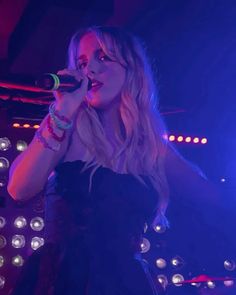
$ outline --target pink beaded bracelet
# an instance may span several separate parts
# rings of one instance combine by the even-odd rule
[[[58,136],[53,130],[52,126],[51,125],[51,119],[49,115],[47,118],[47,128],[49,132],[55,140],[60,141],[58,142],[62,142],[65,138],[65,131],[64,131],[62,136]]]
[[[53,147],[50,145],[49,144],[44,137],[43,138],[42,132],[39,128],[35,133],[35,136],[36,138],[44,147],[49,149],[55,152],[58,151],[59,151],[60,147],[60,144],[57,145],[57,147]]]
[[[55,110],[55,103],[51,103],[49,107],[49,112],[50,116],[55,123],[58,128],[62,130],[70,129],[72,126],[73,122],[71,120],[60,114],[59,113],[59,112]]]

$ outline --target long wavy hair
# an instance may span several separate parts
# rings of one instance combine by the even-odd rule
[[[120,28],[103,26],[101,27],[90,27],[79,31],[74,34],[70,42],[68,52],[68,68],[73,69],[77,69],[76,59],[78,46],[81,39],[87,33],[94,33],[103,51],[111,60],[115,60],[125,67],[126,71],[126,75],[125,84],[122,89],[119,109],[120,115],[120,130],[113,130],[119,140],[119,145],[115,154],[111,155],[107,152],[110,144],[106,136],[97,111],[86,103],[82,103],[78,111],[76,126],[77,132],[81,141],[86,147],[92,157],[84,169],[94,166],[90,175],[90,190],[92,183],[92,177],[97,168],[102,165],[110,168],[117,172],[118,162],[121,156],[124,160],[125,172],[131,174],[140,181],[145,184],[142,175],[148,176],[153,186],[159,194],[159,200],[154,223],[166,223],[165,214],[168,202],[169,191],[166,176],[164,163],[166,152],[166,141],[163,137],[166,132],[164,124],[158,109],[158,97],[155,85],[151,66],[146,54],[144,47],[137,37]],[[123,132],[123,138],[117,136]]]

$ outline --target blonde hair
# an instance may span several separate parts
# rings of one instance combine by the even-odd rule
[[[77,49],[81,38],[88,33],[94,33],[104,53],[110,58],[120,63],[126,70],[126,81],[121,92],[120,108],[119,106],[121,126],[124,134],[123,138],[119,137],[121,130],[113,130],[120,140],[120,145],[118,151],[115,155],[108,156],[107,150],[109,143],[105,135],[104,130],[96,110],[85,103],[82,103],[78,111],[77,124],[78,135],[80,139],[94,157],[86,166],[86,168],[96,165],[91,173],[90,181],[97,168],[101,165],[107,166],[116,171],[118,160],[122,155],[124,159],[125,170],[137,178],[143,183],[142,175],[148,176],[153,186],[159,194],[159,201],[156,213],[155,223],[165,222],[164,214],[167,208],[169,191],[165,173],[164,163],[166,151],[166,142],[163,138],[165,131],[165,127],[158,109],[158,97],[150,64],[140,41],[135,37],[122,29],[113,27],[91,27],[84,30],[81,30],[72,37],[69,47],[68,54],[68,67],[71,69],[77,69],[76,61]]]

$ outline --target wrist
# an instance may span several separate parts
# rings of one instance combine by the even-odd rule
[[[54,124],[53,125],[53,121],[49,115],[47,118],[47,129],[53,138],[59,142],[62,142],[65,138],[65,130],[61,130],[62,129],[56,128],[58,127]],[[60,130],[58,131],[57,129],[58,129]]]
[[[40,142],[45,147],[43,148],[47,148],[55,152],[59,151],[61,147],[61,143],[55,140],[51,135],[46,128],[40,128],[36,131],[35,136],[36,140]]]
[[[73,120],[69,118],[71,117],[66,117],[62,111],[62,113],[54,108],[56,107],[55,103],[51,103],[49,107],[49,114],[51,118],[59,129],[64,130],[71,129],[71,128],[73,125]],[[64,108],[63,110],[65,110]]]
[[[58,102],[56,102],[54,107],[56,112],[57,112],[61,115],[67,118],[68,120],[73,121],[75,114],[75,110],[71,110],[68,106],[68,105]]]

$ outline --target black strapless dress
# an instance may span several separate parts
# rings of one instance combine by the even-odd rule
[[[54,176],[49,179],[45,193],[45,244],[29,257],[11,295],[128,295],[159,295],[158,286],[155,279],[149,270],[149,265],[140,258],[140,246],[144,224],[153,217],[157,204],[158,196],[148,179],[144,178],[148,186],[142,185],[133,175],[116,173],[108,168],[99,167],[93,177],[92,188],[89,193],[90,168],[81,172],[85,162],[79,160],[61,163],[56,167]]]

